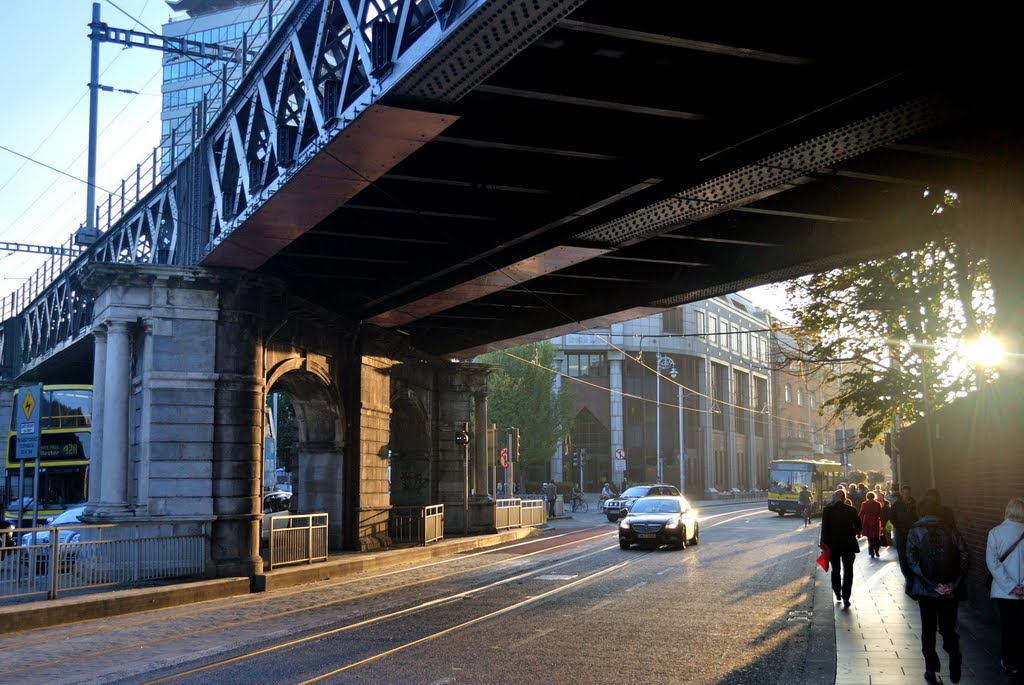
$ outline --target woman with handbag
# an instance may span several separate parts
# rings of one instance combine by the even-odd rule
[[[1015,674],[1020,672],[1022,664],[1021,646],[1024,642],[1024,543],[1024,498],[1017,497],[1010,500],[1006,507],[1004,521],[990,531],[987,538],[986,563],[992,578],[990,596],[997,600],[1001,621],[1002,653],[1001,664],[1005,670]]]

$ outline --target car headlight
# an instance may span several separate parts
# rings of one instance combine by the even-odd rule
[[[619,525],[620,529],[626,530],[630,529],[630,524],[625,520],[627,519],[624,519],[620,521]]]
[[[680,521],[679,519],[673,519],[665,524],[665,529],[675,529],[679,527]]]

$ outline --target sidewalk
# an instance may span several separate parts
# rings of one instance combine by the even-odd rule
[[[816,597],[816,610],[819,601],[831,603],[834,614],[836,661],[835,685],[897,685],[925,683],[925,668],[920,639],[920,618],[917,603],[904,593],[904,579],[900,571],[895,548],[883,548],[882,557],[875,560],[868,555],[865,540],[855,562],[853,591],[849,610],[833,599],[829,574],[815,568]],[[961,685],[1015,685],[1023,682],[1000,668],[1000,637],[997,623],[986,621],[967,605],[960,605],[958,629],[963,656]],[[937,649],[942,663],[937,682],[949,683],[947,654],[941,648],[941,636],[937,636]]]

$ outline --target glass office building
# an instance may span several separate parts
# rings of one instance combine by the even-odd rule
[[[230,96],[243,73],[240,63],[165,53],[163,61],[161,155],[161,174],[165,173],[190,150],[196,133],[201,133],[203,116],[207,122],[219,110],[224,99]],[[272,8],[274,23],[291,7],[291,0],[248,2],[244,0],[167,0],[167,4],[177,13],[161,29],[165,37],[182,38],[236,49],[239,57],[244,43],[250,53],[257,51],[265,44],[269,33],[267,22],[268,10]]]

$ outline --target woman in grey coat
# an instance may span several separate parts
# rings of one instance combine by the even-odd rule
[[[992,580],[990,596],[996,601],[1000,611],[1002,635],[1002,666],[1009,672],[1018,674],[1022,665],[1021,647],[1024,643],[1024,540],[1024,498],[1017,497],[1010,500],[1006,508],[1004,521],[990,531],[987,538],[986,561]]]

